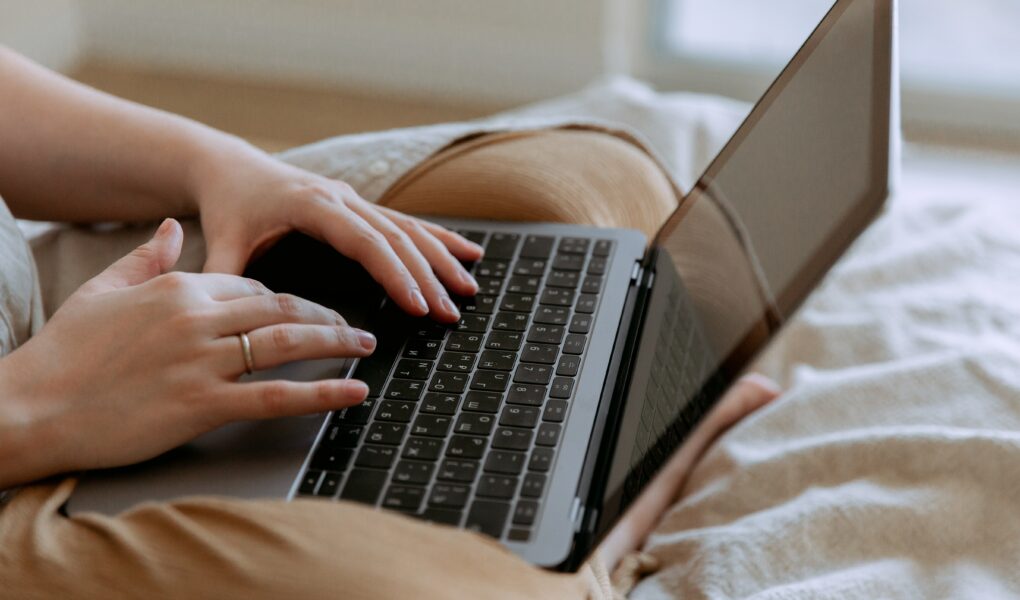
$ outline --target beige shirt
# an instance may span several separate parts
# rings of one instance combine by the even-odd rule
[[[6,355],[23,343],[42,326],[44,316],[35,265],[31,251],[8,208],[0,198],[0,356]]]

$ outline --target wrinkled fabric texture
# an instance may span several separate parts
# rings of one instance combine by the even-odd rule
[[[40,328],[43,322],[42,306],[33,257],[28,245],[2,198],[0,198],[0,357],[6,355],[23,343]]]

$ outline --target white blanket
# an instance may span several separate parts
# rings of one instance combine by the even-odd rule
[[[790,389],[779,401],[743,422],[725,436],[696,471],[682,499],[668,514],[647,547],[665,566],[633,591],[633,598],[745,597],[920,598],[953,596],[981,598],[1020,594],[1020,377],[1020,205],[965,196],[912,196],[909,181],[904,190],[763,358],[758,366]],[[620,81],[485,124],[369,135],[327,142],[290,153],[287,158],[323,172],[353,178],[366,197],[377,196],[399,173],[359,181],[365,169],[342,170],[350,151],[397,152],[389,162],[407,164],[430,153],[454,132],[518,123],[520,115],[566,121],[581,117],[621,122],[642,133],[683,187],[689,185],[736,125],[746,107],[729,101],[684,95],[658,95],[632,82]],[[96,238],[78,232],[82,240],[64,240],[65,256],[79,243],[95,250]],[[100,264],[76,267],[79,280]]]

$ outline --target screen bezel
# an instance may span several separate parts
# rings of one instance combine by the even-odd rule
[[[895,30],[895,0],[876,0],[874,13],[873,91],[873,119],[871,135],[871,184],[860,200],[844,217],[811,258],[799,269],[790,283],[774,297],[774,304],[762,317],[768,335],[756,335],[753,330],[723,361],[719,370],[729,385],[771,341],[782,325],[797,311],[828,271],[879,213],[890,191],[891,159],[893,152],[892,129],[894,120]],[[766,91],[690,191],[680,202],[677,209],[655,237],[646,267],[651,267],[659,244],[674,222],[688,212],[696,195],[709,194],[711,183],[803,66],[854,0],[837,0],[784,69]],[[609,471],[616,451],[618,429],[601,440],[602,445],[592,489],[588,497],[593,499],[593,513],[586,528],[589,539],[585,552],[598,543],[617,521],[627,507],[620,504],[621,490],[607,490]],[[627,370],[624,366],[614,394],[616,407],[608,410],[617,417],[609,422],[618,421],[630,387]],[[629,340],[625,352],[634,353],[640,345],[639,335]],[[633,327],[638,331],[644,328],[645,315],[638,315]],[[633,356],[627,362],[633,364]]]

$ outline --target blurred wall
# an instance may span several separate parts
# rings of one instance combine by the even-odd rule
[[[79,0],[0,0],[0,42],[16,49],[48,67],[60,70],[71,68],[79,58],[81,51],[81,22],[79,10]]]
[[[35,56],[67,53],[69,48],[92,60],[351,89],[459,102],[509,103],[540,98],[576,89],[607,70],[604,36],[609,0],[181,0],[36,0],[30,4],[0,0],[4,15],[0,40]],[[21,23],[30,18],[36,25],[35,32],[6,18],[12,9]],[[31,38],[43,29],[64,41],[45,40],[37,44]]]

